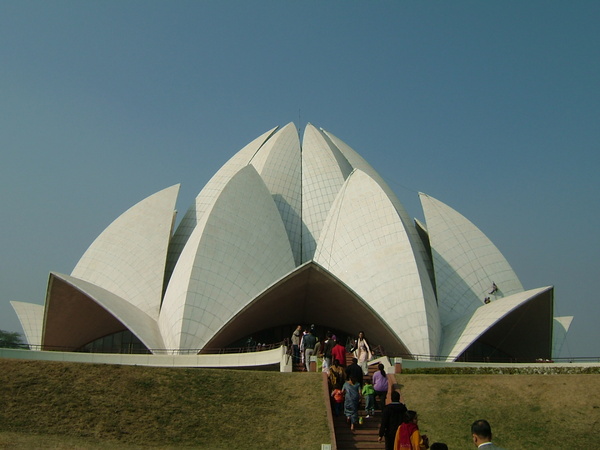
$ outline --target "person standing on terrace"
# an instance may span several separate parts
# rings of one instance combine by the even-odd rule
[[[297,364],[300,362],[300,343],[302,336],[302,328],[299,324],[296,329],[293,333],[291,337],[292,350],[293,354],[293,362]]]
[[[329,330],[326,334],[326,339],[323,346],[323,372],[328,372],[332,364],[332,351],[336,343],[331,332]]]
[[[313,355],[317,340],[313,333],[313,329],[309,328],[306,335],[304,335],[303,340],[303,344],[305,355],[305,363],[307,372],[310,371],[310,366],[311,356]]]

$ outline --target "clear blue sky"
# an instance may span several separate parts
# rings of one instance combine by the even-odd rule
[[[366,158],[391,185],[412,216],[423,218],[416,192],[422,191],[457,209],[488,235],[510,262],[526,288],[555,285],[555,315],[575,315],[563,356],[600,356],[600,302],[596,288],[599,276],[600,60],[600,2],[500,1],[295,1],[20,1],[0,2],[0,330],[22,331],[9,300],[43,303],[49,271],[69,274],[86,248],[109,223],[136,202],[172,184],[182,183],[178,206],[180,218],[211,175],[242,146],[270,128],[293,121],[303,128],[307,121],[334,133]]]

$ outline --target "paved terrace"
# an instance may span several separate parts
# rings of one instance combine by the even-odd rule
[[[164,354],[120,354],[46,351],[0,348],[0,357],[16,359],[58,361],[103,364],[112,364],[163,367],[194,367],[217,368],[255,368],[259,370],[278,370],[282,372],[292,372],[292,362],[285,346],[280,346],[270,349],[235,353],[201,354],[176,354],[164,350]],[[555,367],[600,367],[600,358],[573,359],[557,362],[547,363],[493,363],[471,362],[453,362],[418,360],[411,360],[399,358],[390,358],[391,365],[385,364],[387,373],[398,373],[403,369],[410,369],[430,367],[535,367],[543,368]],[[371,365],[379,361],[371,361]]]

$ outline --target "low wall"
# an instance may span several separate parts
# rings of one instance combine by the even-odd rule
[[[283,372],[292,372],[292,358],[286,354],[286,347],[282,346],[276,349],[252,352],[224,354],[172,355],[167,354],[157,355],[116,354],[46,351],[0,348],[0,358],[22,359],[106,364],[133,365],[163,367],[194,367],[217,368],[250,368],[276,370]],[[528,364],[518,363],[470,363],[415,360],[382,357],[369,362],[369,365],[382,362],[387,373],[400,373],[402,369],[459,367],[492,368],[501,368],[505,367],[518,368],[527,367],[545,369],[549,368],[600,367],[600,362],[576,362],[532,363]]]
[[[103,364],[132,365],[162,367],[192,367],[215,368],[247,368],[268,369],[277,368],[281,371],[291,371],[291,365],[285,351],[286,347],[281,347],[275,349],[253,352],[225,354],[177,355],[150,355],[128,354],[87,353],[73,352],[41,351],[0,348],[0,358],[4,358],[88,363]]]
[[[394,367],[400,367],[404,369],[433,368],[442,368],[451,367],[458,368],[462,367],[477,368],[545,368],[556,368],[563,367],[567,368],[580,367],[600,367],[600,363],[596,362],[563,362],[541,363],[495,363],[473,362],[452,362],[436,361],[414,360],[399,358],[390,358]],[[398,369],[394,371],[398,374]]]

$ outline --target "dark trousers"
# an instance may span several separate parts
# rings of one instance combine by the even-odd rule
[[[385,437],[385,449],[388,450],[394,450],[395,436],[395,434],[391,435],[386,434]]]
[[[379,402],[378,405],[383,412],[383,410],[386,404],[387,392],[387,391],[375,391],[375,397],[378,398]]]
[[[342,411],[343,407],[343,403],[339,403],[334,401],[333,403],[334,409],[334,414],[336,417],[340,415]]]

